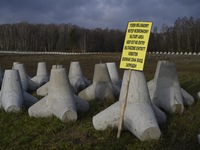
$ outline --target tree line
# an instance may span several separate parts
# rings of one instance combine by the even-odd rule
[[[149,47],[147,48],[151,50],[150,51],[174,52],[200,52],[200,18],[196,17],[198,18],[190,17],[189,19],[186,17],[182,17],[184,18],[179,18],[175,21],[173,26],[168,26],[164,23],[161,28],[160,32],[158,34],[157,27],[154,27],[152,34],[150,36]]]
[[[93,29],[89,29],[81,28],[77,26],[70,23],[66,24],[31,24],[27,22],[20,22],[22,23],[10,24],[0,24],[0,50],[32,51],[47,51],[80,52],[121,52],[123,48],[124,41],[125,35],[125,31],[117,29],[103,29],[99,28]],[[159,33],[156,25],[151,32],[149,41],[148,50],[150,52],[162,51],[165,52],[200,52],[200,18],[189,17],[191,18],[184,17],[183,19],[179,18],[175,21],[173,26],[167,26],[164,22]]]
[[[121,52],[123,45],[125,34],[125,32],[120,30],[110,30],[107,28],[103,30],[101,28],[97,28],[92,30],[81,28],[75,25],[70,24],[63,24],[65,23],[59,25],[55,24],[30,24],[26,22],[23,22],[15,24],[4,24],[0,25],[0,50],[4,50],[35,51],[52,51],[75,52]]]

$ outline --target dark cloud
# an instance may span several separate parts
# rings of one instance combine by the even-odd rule
[[[0,0],[0,24],[11,23],[17,23],[22,21],[26,21],[32,23],[47,23],[45,24],[54,23],[58,24],[63,23],[70,23],[75,24],[78,26],[91,29],[99,27],[103,29],[107,27],[110,29],[121,29],[126,30],[127,22],[132,21],[137,21],[137,19],[141,19],[141,21],[149,21],[153,22],[153,27],[157,25],[159,30],[164,22],[166,24],[171,27],[179,16],[180,18],[193,16],[194,17],[199,17],[200,8],[199,8],[200,0],[142,0],[138,1],[128,0],[86,0],[88,1],[78,0],[73,1],[67,0],[17,0],[13,1],[9,0]]]

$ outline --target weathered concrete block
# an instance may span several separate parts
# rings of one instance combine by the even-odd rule
[[[117,69],[116,64],[115,62],[108,62],[110,63],[106,63],[108,70],[112,83],[120,88],[121,88],[122,81],[119,76]]]
[[[48,93],[49,85],[50,85],[48,81],[47,83],[42,86],[41,87],[37,89],[36,93],[38,93],[36,94],[40,96],[44,96],[48,95]]]
[[[39,86],[39,84],[31,80],[31,79],[27,74],[25,67],[26,66],[22,63],[18,62],[14,62],[13,65],[12,69],[15,69],[19,71],[20,78],[22,83],[22,87],[24,91],[35,91]]]
[[[121,87],[122,81],[119,76],[117,69],[116,64],[115,62],[109,62],[111,63],[106,63],[110,77],[113,84],[114,93],[119,94],[117,95],[115,96],[118,97],[119,97]]]
[[[46,83],[37,89],[37,92],[36,90],[37,95],[44,96],[48,95],[48,89],[50,84],[49,83],[48,81],[47,83]],[[51,70],[63,68],[63,66],[61,65],[53,65]]]
[[[35,97],[24,91],[23,90],[24,101],[23,105],[27,108],[31,107],[32,105],[38,102],[38,99]]]
[[[83,76],[82,71],[80,65],[80,63],[78,62],[72,62],[70,63],[69,76],[68,75],[71,86],[72,84],[73,92],[76,94],[84,89],[91,84],[90,81],[89,81],[85,78]]]
[[[5,70],[4,80],[3,81],[1,93],[1,101],[3,109],[7,112],[15,112],[15,113],[19,112],[23,104],[24,100],[22,86],[18,70]]]
[[[0,94],[0,108],[5,110],[7,112],[18,112],[21,108],[23,104],[26,108],[27,108],[34,104],[38,101],[38,99],[31,95],[25,92],[22,88],[21,80],[20,78],[19,71],[17,70],[6,70],[5,72],[5,76],[2,87],[2,90]]]
[[[176,64],[170,63],[167,61],[159,61],[156,70],[155,75],[153,80],[152,80],[147,83],[151,99],[151,100],[157,107],[161,107],[170,113],[182,113],[184,110],[184,104],[187,105],[192,105],[194,102],[194,98],[184,90],[182,89],[181,88],[179,82],[177,73],[175,65]]]
[[[33,81],[39,84],[40,87],[41,85],[48,82],[49,80],[49,74],[47,69],[46,62],[39,62],[37,67],[37,71],[36,76],[31,79]]]
[[[88,101],[97,99],[98,100],[103,100],[108,99],[113,100],[120,94],[115,92],[117,91],[115,90],[114,90],[112,82],[107,68],[106,64],[96,64],[95,67],[93,80],[93,84],[92,84],[78,94],[78,96],[82,98],[83,99]]]
[[[159,139],[161,134],[156,117],[154,110],[151,103],[150,98],[147,87],[146,80],[144,76],[144,73],[139,71],[131,71],[130,83],[129,86],[127,98],[127,101],[125,109],[124,117],[122,125],[122,130],[127,130],[129,131],[142,141],[149,140],[153,140],[151,139],[157,140]],[[122,84],[119,101],[109,107],[103,111],[93,117],[93,125],[96,130],[104,130],[109,127],[115,128],[117,129],[119,125],[122,107],[122,106],[124,99],[125,90],[128,71],[127,69],[124,73]],[[160,116],[160,120],[161,122],[165,122],[166,118],[165,114],[159,110],[155,105],[156,109],[157,116]]]
[[[48,95],[46,96],[41,100],[37,103],[30,107],[28,111],[29,112],[29,116],[34,117],[49,117],[53,116],[53,115],[57,117],[63,122],[76,121],[78,116],[77,115],[77,109],[78,109],[77,105],[85,108],[79,108],[80,110],[82,109],[86,112],[89,108],[89,104],[85,101],[85,104],[83,101],[85,100],[76,97],[75,98],[67,75],[67,72],[65,68],[61,68],[59,69],[52,69],[51,72],[51,76],[48,89]]]
[[[27,91],[35,91],[40,85],[37,83],[31,80],[31,79],[28,75],[28,87]]]
[[[28,87],[28,77],[25,67],[23,63],[16,63],[13,65],[13,69],[15,69],[19,71],[20,79],[21,79],[22,87],[24,91],[27,91]]]

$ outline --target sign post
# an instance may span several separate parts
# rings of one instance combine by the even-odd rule
[[[124,44],[123,49],[120,65],[120,68],[127,69],[129,69],[127,79],[125,92],[124,99],[122,107],[120,123],[119,124],[117,138],[121,137],[120,136],[122,125],[125,109],[128,92],[130,77],[131,73],[131,69],[142,71],[143,71],[146,54],[148,43],[152,25],[152,22],[140,22],[140,19],[138,19],[138,22],[129,22],[127,28]]]

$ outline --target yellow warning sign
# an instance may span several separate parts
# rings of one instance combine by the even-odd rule
[[[131,69],[143,71],[144,63],[146,55],[147,48],[152,25],[152,22],[129,22],[127,28],[124,44],[123,49],[122,55],[121,57],[120,68],[129,69]]]

